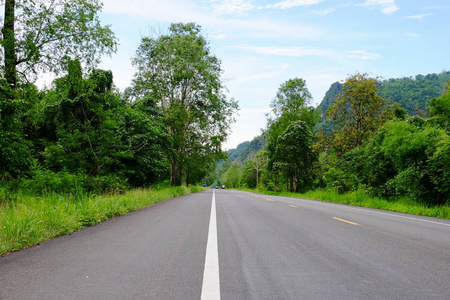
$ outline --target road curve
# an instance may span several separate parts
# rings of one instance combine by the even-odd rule
[[[270,196],[227,190],[215,190],[216,229],[220,284],[218,297],[224,299],[450,299],[450,221],[307,200]],[[208,240],[212,239],[209,230],[213,190],[206,191],[176,198],[19,252],[0,258],[0,299],[200,299],[204,283],[205,259]]]

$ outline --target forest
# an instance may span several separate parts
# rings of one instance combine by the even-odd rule
[[[317,108],[311,107],[311,96],[303,79],[295,78],[282,83],[271,103],[272,110],[262,135],[242,144],[228,152],[229,159],[221,162],[211,177],[231,187],[249,188],[269,192],[289,192],[302,193],[315,190],[332,191],[338,194],[360,192],[392,201],[401,199],[432,207],[450,204],[450,71],[438,74],[420,75],[413,77],[386,80],[359,73],[350,76],[342,83],[337,82],[331,85],[322,102]]]
[[[135,71],[131,86],[123,91],[115,88],[113,72],[96,68],[102,56],[116,52],[118,40],[109,27],[101,24],[98,15],[102,6],[98,0],[84,1],[56,1],[50,5],[44,1],[4,1],[4,16],[0,43],[3,75],[0,80],[0,204],[14,191],[25,190],[38,194],[53,192],[62,193],[90,193],[119,192],[138,187],[146,187],[164,182],[177,186],[200,182],[223,154],[221,146],[229,134],[234,112],[238,109],[237,102],[225,96],[220,60],[212,54],[208,42],[202,35],[200,26],[193,23],[172,23],[165,34],[154,37],[144,36],[132,60]],[[34,84],[37,78],[51,72],[56,78],[50,86],[40,88]]]

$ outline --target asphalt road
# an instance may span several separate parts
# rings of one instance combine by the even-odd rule
[[[215,190],[215,220],[211,218],[213,190],[176,198],[16,253],[0,258],[0,299],[202,299],[215,295],[225,299],[450,299],[450,221],[314,201],[261,195],[227,190]],[[209,262],[205,264],[205,256],[218,260],[219,268]],[[220,284],[210,284],[215,272],[220,276]],[[211,293],[204,293],[209,286]]]

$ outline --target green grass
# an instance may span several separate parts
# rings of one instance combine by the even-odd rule
[[[300,194],[284,192],[276,193],[259,189],[255,190],[244,189],[243,190],[271,195],[318,200],[349,205],[365,207],[418,215],[446,219],[450,219],[450,206],[434,206],[430,207],[408,198],[403,198],[396,200],[388,200],[371,196],[362,191],[357,191],[344,194],[339,194],[336,192],[328,190],[315,190]]]
[[[183,187],[170,187],[151,189],[139,189],[131,190],[123,194],[75,197],[70,195],[51,194],[37,197],[19,192],[11,198],[0,202],[0,255],[26,248],[56,237],[96,224],[111,218],[169,199],[186,194],[201,191],[201,187],[190,186],[189,188]]]

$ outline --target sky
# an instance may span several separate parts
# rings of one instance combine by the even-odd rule
[[[290,79],[303,77],[313,98],[311,105],[318,106],[331,84],[337,81],[341,82],[358,72],[385,79],[437,73],[450,70],[450,0],[240,0],[103,0],[104,5],[100,17],[103,25],[109,24],[119,40],[120,45],[116,54],[103,58],[100,68],[113,70],[115,86],[123,90],[130,85],[135,71],[131,63],[142,37],[150,36],[156,38],[162,34],[166,34],[171,23],[184,22],[194,22],[202,27],[202,34],[208,41],[213,54],[221,60],[224,72],[222,79],[228,91],[227,96],[238,101],[240,109],[224,149],[234,149],[238,144],[258,136],[266,125],[266,115],[270,110],[270,104],[281,84]]]

